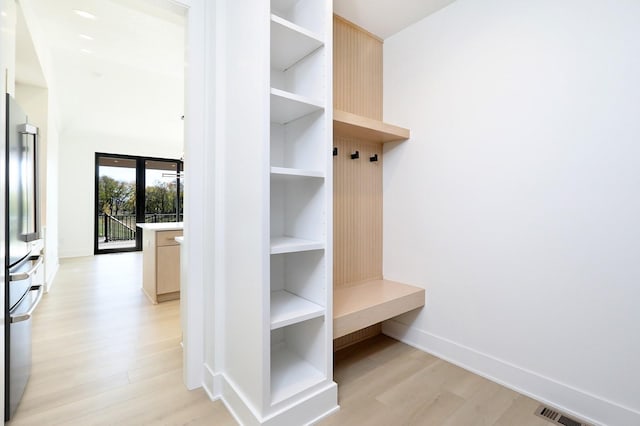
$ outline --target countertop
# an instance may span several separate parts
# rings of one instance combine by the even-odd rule
[[[136,223],[136,226],[142,228],[143,230],[154,231],[152,232],[158,231],[181,230],[183,229],[183,222],[168,222],[166,223]]]

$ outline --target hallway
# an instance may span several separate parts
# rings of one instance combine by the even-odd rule
[[[212,403],[202,389],[187,391],[182,382],[182,356],[179,311],[179,300],[151,305],[140,289],[142,261],[142,253],[126,253],[63,260],[50,293],[44,297],[33,319],[33,360],[32,375],[21,403],[11,425],[96,425],[100,424],[139,425],[157,424],[170,425],[236,425],[221,402]]]

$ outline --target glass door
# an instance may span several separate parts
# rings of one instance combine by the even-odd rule
[[[184,163],[180,160],[96,153],[96,174],[95,199],[96,205],[94,254],[142,250],[142,231],[135,223],[183,222],[183,206],[184,180],[182,174]]]
[[[101,253],[121,251],[137,250],[136,226],[137,210],[137,160],[133,158],[123,156],[99,155],[96,160],[96,226],[96,253]]]
[[[182,193],[180,171],[180,162],[173,160],[145,160],[145,222],[150,223],[178,222],[182,221]]]

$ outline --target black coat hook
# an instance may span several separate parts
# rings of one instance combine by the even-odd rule
[[[333,149],[333,156],[337,156],[338,154],[338,149],[339,148],[335,147]]]
[[[373,154],[373,155],[369,157],[370,162],[377,162],[378,160],[378,156],[377,154]]]
[[[361,156],[359,156],[359,151],[355,151],[355,152],[351,154],[351,159],[357,159]]]

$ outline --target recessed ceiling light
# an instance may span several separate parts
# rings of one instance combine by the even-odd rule
[[[76,10],[73,11],[78,15],[84,18],[94,20],[96,19],[96,16],[88,12],[81,10],[76,9]]]
[[[7,13],[3,11],[1,13],[2,18],[3,17],[7,17]]]
[[[81,49],[80,51],[85,54],[92,54],[93,52],[91,50],[87,49]]]
[[[79,37],[85,40],[93,41],[94,39],[94,38],[88,35],[84,34],[79,34]]]

